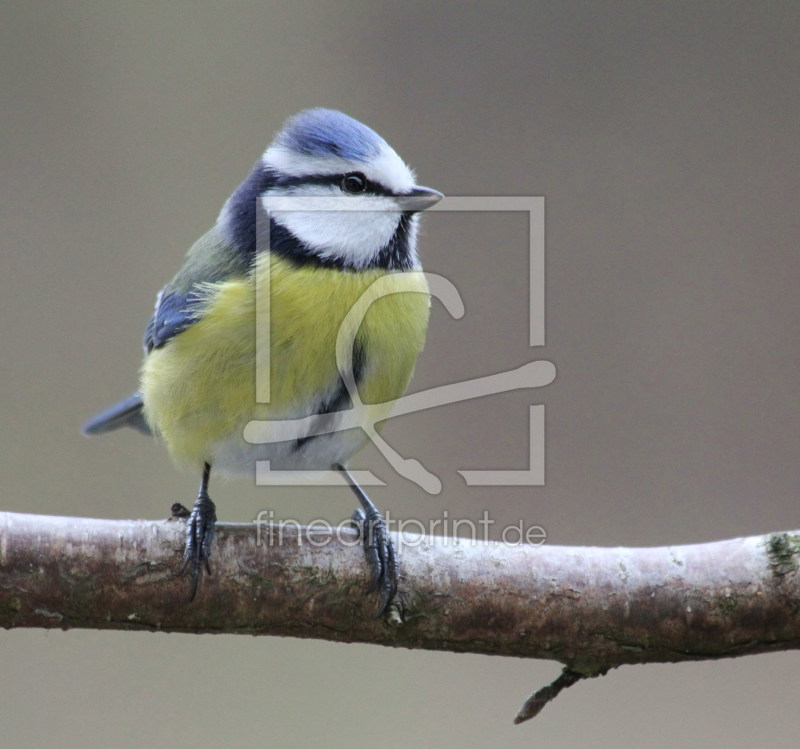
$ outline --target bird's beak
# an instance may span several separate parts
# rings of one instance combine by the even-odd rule
[[[399,197],[399,201],[403,210],[411,212],[419,212],[428,209],[440,201],[444,196],[444,194],[436,190],[426,187],[416,186],[409,192]]]

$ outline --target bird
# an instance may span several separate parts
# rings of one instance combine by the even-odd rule
[[[369,591],[380,596],[376,616],[385,616],[397,594],[398,558],[383,516],[347,468],[348,459],[368,441],[365,429],[336,427],[357,401],[364,408],[390,402],[405,393],[426,338],[430,304],[427,284],[417,252],[418,215],[444,197],[439,191],[416,184],[415,174],[377,132],[340,111],[313,107],[288,118],[243,182],[225,202],[213,227],[190,247],[180,270],[157,295],[154,312],[144,331],[144,354],[137,391],[84,423],[83,434],[98,435],[126,426],[161,439],[176,465],[200,472],[199,492],[188,517],[180,574],[190,577],[190,600],[194,599],[204,572],[210,576],[216,513],[209,491],[210,474],[254,476],[256,462],[268,460],[271,470],[337,470],[361,504],[354,514],[370,574]],[[306,426],[299,434],[253,443],[243,437],[245,426],[257,419],[266,424],[292,421]],[[384,292],[371,305],[356,323],[347,314],[374,283],[385,284]],[[350,347],[351,372],[340,371],[335,344],[343,326]],[[266,367],[269,384],[268,403],[256,399],[256,368]],[[259,305],[257,292],[267,288],[269,305]]]

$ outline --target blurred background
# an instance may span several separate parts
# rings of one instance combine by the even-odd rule
[[[429,340],[412,387],[417,390],[509,369],[536,358],[556,364],[557,380],[547,388],[494,396],[394,419],[383,433],[401,455],[418,458],[444,481],[437,497],[396,476],[373,448],[351,462],[385,479],[371,496],[397,518],[493,518],[495,531],[517,522],[545,527],[549,543],[632,546],[691,543],[800,526],[799,293],[800,6],[792,2],[625,2],[407,3],[11,2],[0,5],[0,213],[1,482],[4,510],[77,516],[161,518],[173,501],[192,502],[198,477],[175,471],[162,447],[130,431],[88,441],[77,432],[85,417],[135,389],[142,331],[157,293],[288,115],[311,105],[339,108],[379,131],[417,171],[420,181],[451,195],[546,196],[547,346],[528,348],[527,219],[521,214],[434,213],[426,217],[420,250],[427,270],[447,275],[462,293],[467,315],[456,321],[434,304]],[[20,630],[0,633],[5,688],[0,699],[0,741],[4,745],[373,747],[535,745],[630,747],[796,745],[799,654],[787,653],[720,662],[625,668],[567,691],[529,725],[510,723],[521,702],[560,671],[554,663],[273,638]],[[270,507],[277,517],[340,522],[354,504],[346,489],[256,487],[241,481],[212,486],[221,520],[249,521]],[[546,406],[546,487],[469,488],[456,470],[526,467],[529,403]]]

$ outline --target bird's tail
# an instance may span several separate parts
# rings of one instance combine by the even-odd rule
[[[146,434],[153,434],[144,417],[142,396],[138,393],[134,394],[97,414],[87,421],[82,428],[82,433],[87,436],[101,434],[123,427],[130,427]]]

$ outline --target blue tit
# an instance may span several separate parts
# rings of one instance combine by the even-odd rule
[[[255,475],[255,462],[267,460],[276,469],[340,471],[361,502],[360,525],[374,589],[380,593],[379,616],[386,612],[397,590],[397,559],[383,517],[345,467],[349,458],[368,440],[364,429],[314,430],[315,419],[336,418],[354,405],[337,363],[336,344],[341,325],[354,325],[348,312],[378,279],[387,290],[371,304],[349,337],[352,342],[352,377],[362,404],[381,404],[404,394],[426,337],[430,300],[416,249],[419,213],[444,197],[437,191],[416,185],[413,173],[379,134],[341,112],[318,108],[303,111],[287,121],[244,181],[224,204],[214,227],[191,247],[179,272],[159,293],[144,339],[144,355],[138,392],[95,416],[82,427],[85,434],[101,434],[126,425],[161,437],[175,463],[202,473],[198,497],[188,518],[181,573],[189,571],[193,599],[203,568],[208,571],[217,512],[208,492],[210,471]],[[308,417],[309,433],[278,441],[249,443],[242,434],[252,420],[278,421]],[[269,367],[269,403],[256,401],[256,365]],[[259,348],[256,331],[269,330],[266,362]],[[269,304],[258,305],[256,290],[269,289]],[[314,210],[302,210],[304,199],[315,201]]]

